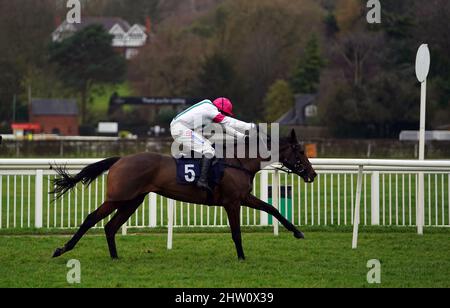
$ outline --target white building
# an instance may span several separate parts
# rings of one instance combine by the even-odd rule
[[[112,46],[122,54],[123,54],[126,59],[130,59],[138,54],[140,48],[145,46],[149,39],[150,29],[148,29],[142,25],[136,24],[132,26],[126,21],[121,18],[113,17],[83,17],[81,24],[71,24],[65,21],[60,25],[57,28],[52,34],[52,38],[54,42],[60,42],[74,34],[74,33],[83,29],[88,26],[98,24],[103,26],[107,32],[114,36],[112,43]]]

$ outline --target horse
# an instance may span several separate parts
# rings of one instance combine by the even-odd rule
[[[212,195],[194,186],[179,185],[176,180],[176,162],[172,156],[152,153],[143,153],[124,157],[112,157],[85,167],[79,174],[72,176],[63,168],[56,168],[60,176],[54,183],[59,197],[75,187],[80,182],[87,186],[109,169],[107,181],[107,192],[105,202],[96,210],[88,216],[73,237],[61,248],[57,248],[53,254],[54,258],[59,257],[73,249],[87,231],[114,212],[116,212],[110,221],[105,225],[104,229],[111,258],[118,259],[115,239],[116,233],[121,227],[136,211],[149,193],[155,193],[161,196],[183,202],[211,206],[219,206],[225,208],[228,218],[232,236],[239,260],[246,260],[242,244],[240,218],[242,206],[266,212],[274,217],[298,239],[305,239],[304,234],[285,218],[281,214],[276,208],[255,197],[252,193],[254,176],[261,170],[261,164],[266,160],[262,158],[248,159],[225,159],[226,167],[221,181],[215,188]],[[317,175],[310,163],[303,147],[299,142],[295,130],[292,130],[290,137],[280,140],[279,151],[280,162],[292,172],[298,175],[307,183],[312,183]]]

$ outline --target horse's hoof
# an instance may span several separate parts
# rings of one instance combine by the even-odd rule
[[[299,231],[294,233],[295,238],[300,239],[305,239],[305,237],[303,233]]]
[[[56,258],[61,256],[64,252],[65,251],[61,248],[57,248],[54,253],[53,256],[53,258]]]

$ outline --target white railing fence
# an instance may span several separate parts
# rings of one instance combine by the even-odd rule
[[[417,226],[418,206],[417,193],[420,174],[424,174],[425,184],[425,203],[423,216],[424,226],[443,227],[450,227],[450,161],[439,161],[343,160],[317,159],[311,161],[319,175],[313,184],[305,184],[298,176],[281,172],[270,168],[259,173],[254,181],[254,194],[261,199],[274,205],[294,224],[300,226],[337,226],[354,225],[355,219],[360,217],[359,222],[363,225],[404,226]],[[88,189],[80,185],[73,191],[68,193],[58,201],[53,201],[52,188],[52,181],[56,176],[55,172],[49,168],[49,163],[66,165],[70,172],[76,174],[85,166],[99,160],[35,160],[8,159],[0,161],[0,229],[38,228],[57,229],[77,228],[85,217],[103,203],[105,197],[107,175],[100,176]],[[136,214],[127,222],[127,227],[149,228],[170,226],[179,227],[224,227],[228,225],[226,213],[222,208],[204,206],[169,200],[151,193]],[[277,233],[278,225],[266,214],[243,207],[241,221],[243,226],[266,226],[273,225]],[[102,228],[108,219],[95,226]]]

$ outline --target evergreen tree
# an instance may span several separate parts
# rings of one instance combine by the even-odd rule
[[[212,99],[223,96],[228,97],[232,96],[233,88],[233,81],[235,78],[235,72],[229,60],[221,53],[215,53],[212,55],[207,57],[204,61],[200,69],[198,76],[198,84],[194,90],[194,95],[198,96],[202,98],[204,97]]]
[[[56,42],[51,44],[49,49],[50,57],[50,62],[56,64],[58,73],[65,85],[80,93],[82,98],[81,105],[81,109],[82,121],[85,122],[87,114],[87,104],[89,100],[90,93],[94,85],[111,84],[122,82],[124,78],[126,70],[126,60],[114,51],[111,45],[112,40],[112,36],[106,32],[102,26],[94,25],[85,28],[62,42]]]
[[[325,64],[324,60],[321,55],[318,41],[317,37],[313,35],[308,42],[307,46],[306,46],[304,55],[298,64],[294,71],[291,81],[291,86],[295,94],[296,93],[316,93],[320,82],[321,71]]]
[[[331,12],[325,17],[325,19],[326,33],[328,37],[333,37],[340,31],[335,14]]]

